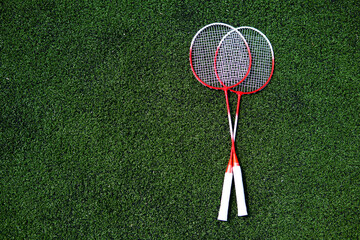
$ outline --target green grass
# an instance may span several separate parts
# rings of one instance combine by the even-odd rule
[[[359,218],[360,148],[359,127],[360,5],[358,1],[205,1],[132,1],[81,3],[77,1],[3,1],[0,5],[0,130],[0,239],[9,239],[298,239],[359,239]],[[223,92],[208,89],[196,81],[189,67],[188,54],[191,39],[200,28],[212,22],[222,22],[237,26],[246,25],[256,27],[265,33],[273,45],[276,63],[274,75],[269,85],[259,94],[243,96],[236,145],[243,172],[249,217],[237,217],[236,200],[232,191],[228,223],[216,221],[223,178],[231,146]],[[236,104],[236,96],[230,96],[232,110]]]

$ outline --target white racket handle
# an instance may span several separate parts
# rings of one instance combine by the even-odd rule
[[[224,181],[223,186],[221,200],[218,218],[218,220],[223,221],[227,221],[228,217],[228,213],[230,196],[232,183],[233,175],[233,173],[230,173],[226,172],[224,177]]]
[[[233,169],[234,178],[236,195],[238,211],[238,216],[246,216],[248,215],[247,210],[245,199],[244,187],[243,186],[242,175],[240,166],[234,166]]]

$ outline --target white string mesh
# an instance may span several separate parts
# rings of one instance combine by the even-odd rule
[[[214,60],[216,51],[219,44],[222,38],[230,31],[234,29],[230,26],[225,24],[215,23],[207,26],[200,30],[195,36],[192,42],[190,50],[190,59],[195,76],[197,76],[198,80],[199,80],[213,88],[221,88],[223,87],[217,78],[214,69]]]
[[[258,90],[264,86],[270,79],[272,73],[273,63],[273,52],[272,47],[266,36],[256,29],[249,27],[242,27],[237,29],[245,38],[249,46],[251,52],[252,62],[251,68],[249,74],[243,82],[231,89],[233,90],[245,93],[249,93]]]
[[[250,65],[250,58],[247,44],[244,40],[244,38],[238,31],[234,30],[226,34],[221,41],[219,45],[218,51],[216,55],[216,71],[218,74],[219,79],[225,86],[230,87],[235,85],[242,81],[248,72]]]

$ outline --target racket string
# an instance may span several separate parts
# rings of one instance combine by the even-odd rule
[[[204,29],[196,36],[195,40],[192,45],[191,55],[192,65],[194,69],[194,73],[199,77],[201,81],[207,84],[212,87],[219,88],[223,87],[217,78],[214,69],[214,56],[218,45],[220,41],[226,33],[233,29],[229,27],[224,25],[217,25],[215,24]]]
[[[216,58],[216,70],[218,74],[220,81],[226,86],[233,86],[242,81],[248,72],[250,65],[250,55],[248,49],[247,43],[239,33],[238,31],[232,31],[225,36],[219,46]]]
[[[239,30],[248,42],[249,46],[251,50],[252,62],[252,66],[249,74],[245,80],[237,86],[233,88],[236,91],[245,92],[251,92],[259,89],[265,85],[271,75],[272,69],[272,63],[273,57],[271,49],[268,43],[264,37],[256,31],[249,29],[241,29]]]

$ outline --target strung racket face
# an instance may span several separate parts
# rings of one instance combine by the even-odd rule
[[[245,38],[250,48],[252,61],[250,72],[246,79],[236,86],[231,89],[231,91],[243,94],[250,94],[259,91],[265,87],[269,82],[272,76],[274,68],[274,55],[272,46],[269,40],[263,33],[256,29],[251,27],[241,27],[237,29]]]
[[[190,62],[191,68],[196,78],[204,85],[210,88],[219,90],[224,88],[224,86],[229,87],[239,83],[234,81],[232,82],[227,81],[221,82],[218,79],[215,73],[214,67],[215,55],[221,41],[226,34],[231,31],[236,31],[238,35],[242,35],[231,26],[226,24],[220,23],[214,23],[204,27],[197,32],[193,39],[191,43],[190,52]],[[243,37],[243,45],[247,45],[245,40]]]
[[[220,42],[215,55],[214,65],[215,71],[217,78],[221,84],[225,87],[235,87],[240,84],[247,77],[250,72],[252,61],[252,53],[250,54],[251,49],[250,49],[248,44],[244,37],[240,32],[236,30],[232,30],[225,35]]]

